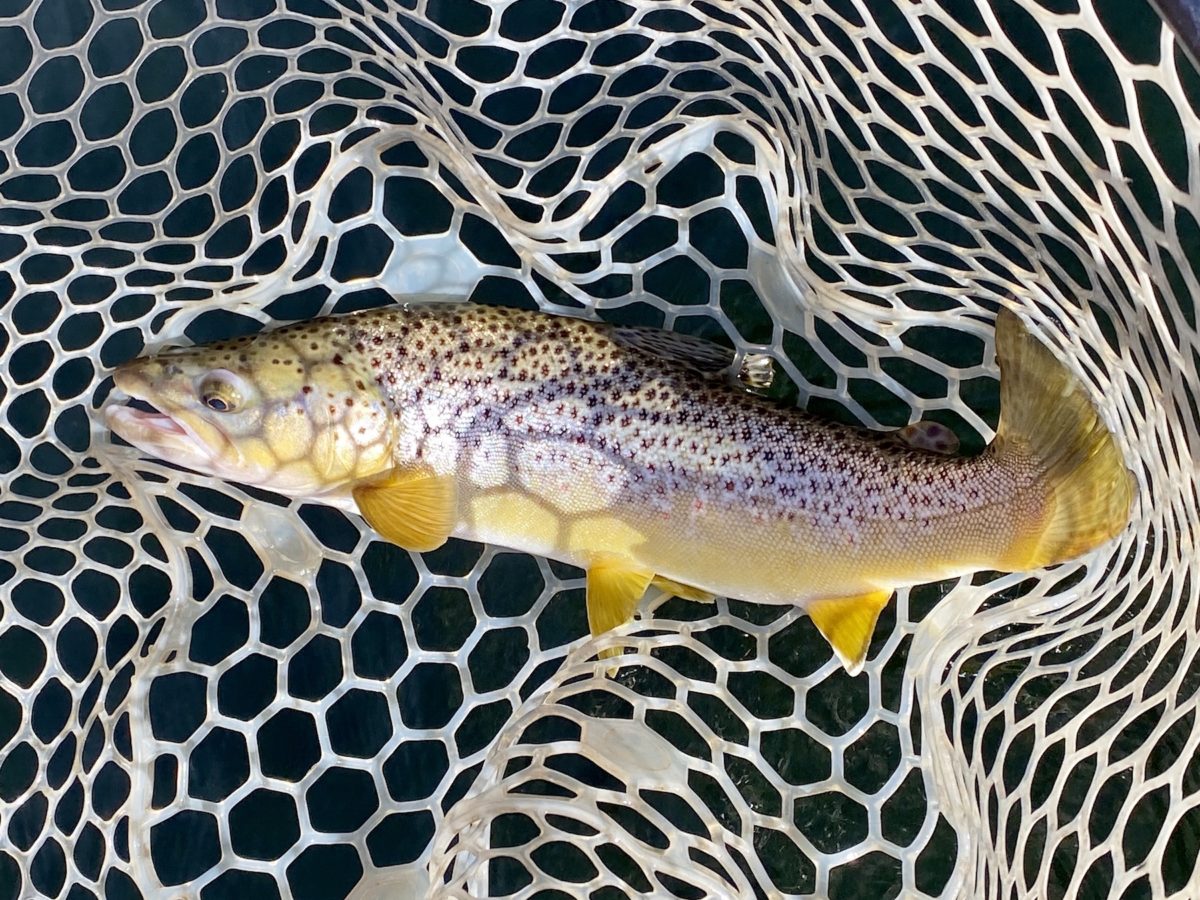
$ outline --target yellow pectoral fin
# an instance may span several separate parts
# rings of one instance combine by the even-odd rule
[[[668,595],[695,602],[711,602],[715,595],[707,591],[679,582],[659,576],[655,576],[650,583]]]
[[[384,538],[406,549],[419,552],[429,551],[441,546],[451,534],[457,517],[456,485],[451,477],[437,475],[428,469],[400,469],[396,468],[381,477],[355,485],[352,495],[364,519]]]
[[[586,598],[589,626],[593,637],[602,634],[628,621],[653,577],[653,573],[624,565],[620,562],[604,560],[594,564],[587,570],[586,589]],[[620,654],[618,648],[608,648],[600,653],[600,658],[608,658]]]
[[[854,597],[813,601],[808,604],[806,610],[817,628],[829,643],[849,674],[856,675],[861,670],[879,614],[890,598],[892,591],[878,591]]]

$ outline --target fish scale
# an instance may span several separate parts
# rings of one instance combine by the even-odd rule
[[[684,337],[672,353],[670,333],[646,334],[580,319],[475,304],[391,307],[295,325],[271,333],[133,362],[115,373],[119,388],[159,409],[155,415],[116,406],[109,417],[115,430],[145,450],[205,471],[358,511],[384,536],[411,550],[430,550],[453,535],[556,558],[587,569],[589,619],[596,634],[628,619],[649,583],[692,599],[719,594],[756,602],[802,605],[851,672],[862,665],[876,617],[895,588],[983,569],[1018,570],[1070,558],[1110,538],[1126,523],[1133,486],[1115,445],[1080,387],[1013,315],[1001,316],[997,342],[1003,406],[997,441],[978,457],[952,457],[914,449],[882,435],[823,421],[712,378],[712,359]]]
[[[1032,471],[998,465],[992,454],[954,461],[891,445],[870,432],[840,427],[715,383],[613,340],[612,329],[581,320],[557,319],[549,327],[543,314],[483,309],[447,311],[434,308],[413,314],[384,310],[356,321],[346,335],[358,351],[410,342],[435,363],[411,364],[412,354],[399,349],[391,366],[385,356],[366,359],[408,435],[453,434],[448,460],[435,450],[435,469],[448,470],[481,449],[483,434],[502,434],[505,452],[489,447],[487,467],[471,459],[459,484],[524,491],[560,517],[578,516],[602,505],[647,534],[648,546],[638,560],[681,580],[718,539],[743,545],[755,557],[785,549],[777,544],[808,543],[821,552],[846,556],[847,573],[825,565],[823,575],[783,573],[785,597],[766,593],[748,577],[724,578],[726,591],[750,600],[801,602],[821,592],[864,588],[857,560],[840,552],[876,522],[896,525],[895,542],[924,569],[976,563],[940,539],[944,562],[932,546],[919,561],[917,543],[939,518],[973,512],[986,515],[992,533],[1006,501],[1032,480]],[[775,522],[788,525],[779,542],[766,542],[760,529]],[[506,545],[545,552],[522,543],[528,536],[509,534]],[[426,459],[425,443],[418,437],[406,453]],[[587,488],[562,494],[563,479],[577,480]],[[586,566],[586,550],[573,552],[570,561]],[[690,498],[683,515],[676,514],[680,495]],[[736,533],[753,528],[760,531],[747,542]],[[791,552],[798,565],[811,554]],[[677,543],[668,562],[661,550]],[[435,426],[428,422],[431,407],[437,410]],[[489,522],[466,523],[487,530]]]

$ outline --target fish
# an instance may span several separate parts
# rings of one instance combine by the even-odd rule
[[[879,614],[897,589],[984,570],[1024,572],[1076,558],[1112,539],[1128,525],[1136,487],[1119,448],[1078,379],[1007,309],[995,321],[1001,404],[996,436],[983,452],[969,457],[945,452],[948,429],[936,425],[891,435],[829,422],[715,376],[726,351],[699,338],[520,309],[454,303],[398,305],[291,324],[274,331],[142,357],[115,368],[114,386],[129,400],[106,407],[111,431],[147,454],[205,474],[356,512],[383,538],[416,553],[434,550],[453,536],[556,559],[584,569],[590,632],[598,636],[630,620],[648,587],[694,601],[721,596],[803,608],[849,674],[862,671]]]

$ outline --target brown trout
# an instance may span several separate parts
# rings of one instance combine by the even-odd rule
[[[276,331],[131,361],[115,372],[116,387],[157,411],[116,404],[107,410],[112,430],[141,450],[200,472],[359,512],[381,536],[412,551],[429,551],[453,535],[555,558],[585,569],[589,625],[596,635],[629,620],[648,585],[692,600],[722,595],[760,603],[795,604],[804,608],[850,673],[861,669],[878,614],[896,588],[982,570],[1021,571],[1071,559],[1112,538],[1126,526],[1135,487],[1120,452],[1080,386],[1011,312],[996,321],[1002,409],[996,438],[981,456],[951,457],[896,445],[879,434],[825,422],[704,375],[702,341],[673,336],[520,310],[458,304],[392,307],[291,325]]]

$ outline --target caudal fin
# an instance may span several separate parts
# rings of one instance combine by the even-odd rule
[[[1001,414],[994,446],[1000,455],[1017,454],[1031,460],[1048,495],[1042,529],[1024,541],[1012,568],[1034,568],[1067,560],[1083,554],[1118,534],[1127,525],[1135,486],[1118,447],[1077,380],[1042,343],[1028,333],[1018,316],[1003,309],[996,321],[997,358],[1000,368]]]

